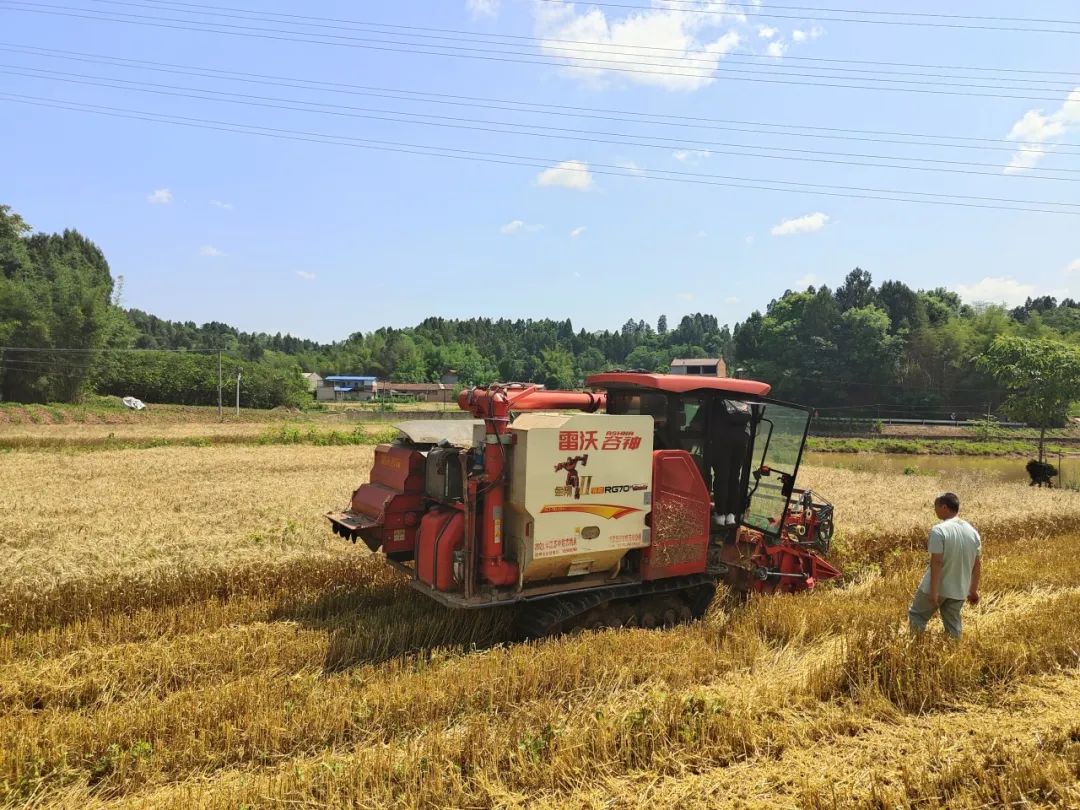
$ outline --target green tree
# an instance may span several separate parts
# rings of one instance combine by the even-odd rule
[[[27,224],[7,206],[0,206],[0,344],[8,344],[2,359],[0,390],[4,398],[22,402],[76,399],[97,356],[93,350],[101,348],[120,333],[112,302],[113,282],[102,251],[74,230],[60,234],[30,236]]]
[[[451,370],[456,371],[462,384],[470,386],[477,385],[486,385],[498,379],[498,372],[493,363],[482,355],[475,345],[461,341],[455,341],[443,346],[437,347],[432,364],[433,373],[441,377],[442,373]]]
[[[1080,348],[1058,341],[1042,339],[1034,340],[1017,337],[999,336],[979,359],[979,365],[1005,386],[1009,394],[1003,405],[1005,412],[1013,418],[1028,422],[1040,428],[1039,449],[1039,460],[1044,461],[1045,434],[1047,427],[1065,423],[1071,402],[1080,398]]]
[[[912,289],[902,282],[898,281],[884,281],[878,291],[879,304],[885,309],[889,316],[893,333],[898,333],[902,330],[910,330],[922,326],[927,320],[924,303]]]
[[[567,351],[560,348],[546,348],[540,350],[540,361],[538,369],[537,380],[549,388],[562,389],[575,387],[577,380],[574,365],[574,357]]]
[[[670,359],[665,351],[652,349],[642,344],[629,353],[626,359],[626,365],[630,368],[639,368],[648,371],[667,371]]]
[[[857,267],[846,276],[844,283],[836,291],[835,296],[841,310],[845,310],[865,307],[875,302],[876,294],[872,284],[872,278],[870,273]]]
[[[428,373],[423,353],[411,335],[400,333],[387,345],[385,365],[391,370],[390,375],[396,382],[415,383],[423,382],[427,379]]]

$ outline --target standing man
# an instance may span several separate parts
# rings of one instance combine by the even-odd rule
[[[912,632],[923,632],[934,613],[940,611],[945,631],[952,638],[960,638],[962,630],[961,612],[965,599],[974,606],[979,600],[978,590],[981,572],[981,537],[972,525],[958,517],[960,505],[958,496],[952,493],[944,493],[936,498],[934,504],[935,512],[940,522],[930,530],[928,542],[930,562],[909,609],[908,616]]]
[[[705,446],[705,462],[712,478],[712,492],[718,525],[736,525],[748,505],[743,502],[746,489],[743,474],[750,438],[751,409],[747,403],[721,399],[713,401],[707,424],[710,435]]]

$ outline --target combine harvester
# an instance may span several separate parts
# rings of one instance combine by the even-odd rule
[[[702,616],[721,582],[737,593],[794,593],[841,574],[825,560],[833,530],[832,505],[794,486],[811,416],[810,409],[766,399],[770,385],[750,380],[611,371],[587,378],[588,391],[557,391],[520,383],[463,391],[458,402],[475,420],[407,422],[397,426],[403,437],[376,450],[370,481],[355,490],[348,510],[326,514],[336,534],[364,543],[409,577],[412,587],[451,608],[480,608],[525,603],[517,613],[521,636],[538,637],[580,628],[669,626]]]

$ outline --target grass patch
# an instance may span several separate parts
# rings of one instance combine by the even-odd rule
[[[302,445],[325,446],[376,445],[391,441],[398,435],[395,429],[388,427],[372,431],[364,424],[357,424],[348,430],[321,429],[305,424],[285,423],[259,432],[248,431],[218,432],[214,426],[206,426],[201,431],[163,433],[159,435],[140,433],[126,433],[117,426],[116,431],[107,433],[27,434],[0,435],[0,450],[85,452],[90,451],[142,450],[160,448],[207,447],[233,445]],[[151,430],[164,431],[165,425]]]
[[[178,424],[219,422],[217,406],[205,406],[147,403],[145,410],[135,411],[123,405],[119,397],[88,395],[76,403],[27,404],[10,402],[0,402],[0,424],[69,424],[74,423],[135,424]],[[271,410],[242,408],[238,417],[233,408],[225,407],[223,411],[224,422],[272,422],[286,419],[295,421],[306,418],[305,409],[280,408]]]
[[[820,452],[852,453],[867,452],[913,455],[1013,456],[1032,456],[1037,453],[1037,443],[1031,441],[998,439],[985,441],[957,439],[849,438],[808,437],[807,449]],[[1046,444],[1046,454],[1051,455],[1072,453],[1076,448]]]
[[[389,428],[374,432],[369,431],[365,425],[359,424],[349,431],[333,430],[320,430],[314,427],[302,428],[296,425],[284,424],[267,430],[256,439],[257,444],[302,444],[318,446],[373,445],[390,442],[399,435],[397,430]]]

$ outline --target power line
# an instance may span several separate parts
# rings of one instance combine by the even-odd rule
[[[1075,34],[1080,32],[1060,29],[1007,26],[995,26],[914,20],[870,19],[847,17],[814,17],[809,20],[803,15],[776,14],[769,11],[761,11],[752,3],[725,3],[730,6],[755,10],[755,17],[767,19],[794,19],[813,22],[819,21],[943,28],[1017,32]],[[878,14],[901,15],[958,20],[1005,22],[1027,22],[1080,26],[1080,21],[1062,20],[1045,20],[1010,17],[985,17],[924,13],[864,11],[851,9],[817,9],[812,7],[790,6],[785,8],[841,14]],[[653,11],[654,7],[590,0],[588,5],[603,8],[629,9],[640,12]],[[727,11],[717,9],[685,8],[668,5],[667,10],[693,14],[730,15]],[[560,3],[562,0],[541,0],[547,3]]]
[[[19,4],[43,9],[63,9],[87,12],[92,15],[102,15],[110,13],[123,17],[130,17],[136,20],[164,20],[173,22],[190,23],[203,26],[212,25],[222,28],[231,28],[249,31],[274,31],[281,32],[281,29],[261,28],[209,21],[180,19],[167,17],[157,17],[129,12],[108,12],[82,8],[43,3],[33,3],[26,0],[8,0]],[[752,74],[761,73],[760,68],[756,71],[734,69],[718,64],[718,58],[714,55],[707,60],[697,60],[684,56],[678,61],[683,64],[657,63],[646,63],[643,67],[658,67],[679,68],[686,67],[692,70],[702,70],[686,63],[707,61],[709,72],[718,71],[726,73],[745,73]],[[610,64],[627,65],[625,60],[606,60],[579,55],[587,53],[597,53],[597,51],[588,51],[577,49],[556,49],[570,52],[566,54],[558,54],[551,58],[566,58],[598,63],[598,65],[584,65],[589,69],[616,69],[605,66]],[[545,59],[545,54],[522,53],[518,51],[493,51],[489,49],[465,48],[459,45],[441,45],[435,44],[427,46],[446,50],[490,54],[508,54],[514,56],[538,56]],[[281,24],[282,20],[256,16],[260,12],[247,12],[248,16],[229,15],[211,11],[192,11],[178,10],[183,14],[200,14],[238,18],[242,20],[268,22]],[[417,43],[358,37],[350,37],[332,34],[324,34],[323,36],[357,42],[403,45],[417,45]],[[493,42],[489,39],[467,39],[444,37],[434,37],[422,34],[406,34],[405,36],[442,39],[449,39],[454,42],[469,42],[490,45],[506,45],[507,43]],[[770,70],[764,75],[801,76],[808,78],[845,79],[849,77],[793,73],[777,70]],[[979,85],[946,83],[947,86],[964,87],[979,89],[1001,89],[1005,90],[1024,89],[997,85]],[[859,76],[852,79],[858,81],[897,83],[912,83],[908,80],[900,80],[867,76]],[[356,30],[339,26],[308,23],[286,23],[288,25],[302,25],[340,30]],[[133,22],[133,21],[100,16],[89,18],[115,22]],[[122,5],[135,5],[146,9],[145,5],[128,3],[117,0],[96,0]],[[1070,88],[1063,86],[1058,88],[1045,88],[1045,92],[1063,92]],[[658,75],[669,75],[654,70],[631,71]],[[466,56],[467,54],[450,52],[452,53],[436,53],[432,55],[459,56]],[[1030,96],[1023,96],[1022,98],[1041,100],[1057,100]],[[888,87],[881,89],[904,90],[911,90],[911,88]],[[533,38],[520,37],[537,43],[539,48],[541,41]],[[731,75],[722,77],[730,79],[746,78]],[[308,32],[287,31],[284,33],[298,33],[307,34]],[[679,76],[693,76],[689,74],[669,74]],[[226,31],[211,31],[217,33],[235,33]],[[375,31],[371,33],[388,34],[384,31]],[[924,77],[936,74],[915,74]],[[177,9],[163,8],[167,11],[178,11]],[[481,35],[489,37],[503,35]],[[381,27],[394,27],[381,24]],[[830,70],[842,70],[837,67]],[[1028,81],[1026,80],[1009,80],[1013,81]],[[198,30],[212,30],[203,28]],[[412,28],[422,30],[417,27]],[[823,68],[813,68],[819,70]]]
[[[817,11],[831,13],[867,14],[897,17],[904,16],[928,18],[960,19],[982,21],[999,21],[1075,25],[1080,26],[1080,20],[1070,20],[997,16],[984,16],[918,12],[883,11],[835,8],[827,8],[792,5],[771,5],[770,9],[810,11]],[[746,2],[731,2],[726,0],[725,5],[733,7],[752,9],[760,9],[760,5]],[[147,0],[151,3],[156,0]]]
[[[83,52],[23,46],[0,42],[0,50],[35,56],[119,67],[257,84],[409,101],[578,118],[590,118],[657,125],[720,130],[795,137],[896,144],[909,146],[1006,151],[1011,152],[1025,146],[1045,147],[1047,144],[967,136],[873,130],[855,130],[839,127],[825,127],[666,114],[644,113],[638,111],[528,102],[510,99],[483,97],[324,81],[266,74],[231,71],[172,63],[123,58]],[[936,141],[963,141],[963,143],[946,143],[899,140],[894,138],[932,139]],[[1057,143],[1055,149],[1080,148],[1080,144]],[[773,131],[779,129],[803,130],[794,132]]]
[[[733,73],[757,73],[726,68],[718,64],[705,69],[696,67],[696,72],[673,72],[669,70],[644,70],[625,66],[627,62],[584,57],[565,57],[444,45],[427,45],[441,50],[423,50],[411,42],[322,34],[323,39],[294,35],[298,32],[264,28],[112,12],[121,16],[105,17],[104,13],[91,9],[28,3],[23,0],[5,0],[2,9],[107,22],[253,38],[401,53],[531,65],[536,65],[686,79],[701,81],[724,80],[786,85],[917,93],[922,94],[1036,101],[1060,101],[1060,96],[1023,95],[995,92],[989,93],[883,85],[879,83],[901,81],[868,77],[855,78],[851,81],[878,82],[878,86],[843,83],[836,81],[796,81],[768,76],[799,76],[830,79],[834,77],[772,71],[761,75],[726,75]],[[951,84],[947,86],[992,89],[996,86]],[[670,68],[678,65],[658,65]],[[66,11],[50,9],[71,9]]]
[[[712,154],[771,160],[782,160],[903,170],[989,176],[1000,178],[1078,183],[1080,177],[1064,177],[1052,175],[1004,175],[997,164],[939,159],[837,152],[786,147],[755,147],[759,149],[790,154],[765,154],[747,150],[756,148],[750,145],[702,140],[698,141],[612,132],[435,115],[430,113],[414,113],[221,91],[92,76],[32,68],[21,69],[61,75],[37,75],[6,69],[12,66],[0,64],[0,73],[78,85],[85,85],[193,99],[214,101],[280,110],[287,110],[464,130],[664,150],[704,148]],[[866,158],[874,160],[913,161],[935,165],[905,165],[897,163],[880,163],[840,158]],[[952,166],[973,166],[994,169],[989,171]],[[1061,168],[1059,172],[1080,173],[1080,169]],[[415,120],[418,118],[433,118],[438,120]]]
[[[794,6],[770,4],[769,9],[763,10],[759,3],[734,2],[724,2],[725,6],[731,8],[742,8],[754,11],[755,18],[768,18],[770,9],[885,16],[957,19],[984,21],[1036,23],[1080,26],[1080,20],[1070,20],[991,16],[959,15],[953,14],[824,8],[804,6]],[[250,10],[233,7],[194,3],[177,0],[144,0],[144,5],[181,6],[232,11],[250,12]],[[356,22],[351,20],[315,17],[277,12],[265,12],[276,16],[306,19],[325,19],[337,22]],[[682,9],[670,6],[660,10],[657,6],[636,8],[643,11],[670,10],[693,13],[695,9]],[[116,0],[89,0],[93,2],[126,5],[134,5],[133,3]],[[733,16],[730,12],[719,10],[710,13]],[[590,6],[615,5],[589,1]],[[680,0],[686,4],[691,0]]]
[[[341,30],[357,30],[373,33],[424,32],[407,34],[419,38],[503,45],[510,44],[499,40],[523,41],[537,46],[582,45],[600,50],[579,51],[575,49],[561,49],[584,53],[606,53],[614,55],[648,58],[642,51],[657,51],[677,54],[681,61],[716,63],[717,54],[706,50],[673,48],[651,45],[608,43],[585,40],[572,40],[550,37],[539,37],[368,21],[321,17],[167,0],[150,0],[140,3],[123,0],[89,0],[89,2],[147,9],[159,7],[163,10],[189,14],[202,14],[241,20],[271,22]],[[925,65],[785,55],[785,59],[804,62],[842,64],[882,65],[890,67],[915,67],[928,70],[968,70],[980,72],[1062,75],[1076,78],[1075,72],[1023,70],[1000,68]],[[932,78],[979,78],[975,77],[959,77],[935,73],[912,73],[908,71],[889,71],[828,67],[815,69],[863,73],[872,72]],[[775,67],[775,58],[760,54],[724,55],[724,63],[760,64],[752,60],[764,60],[767,67]],[[1046,80],[1000,77],[999,80],[1032,83]],[[1058,82],[1063,90],[1071,90],[1075,82]],[[692,59],[691,55],[706,56],[706,60]],[[289,20],[313,21],[293,23]]]
[[[894,190],[869,187],[829,185],[658,169],[646,169],[630,172],[617,165],[598,163],[581,166],[557,159],[351,137],[170,115],[10,93],[0,93],[9,102],[189,127],[256,135],[285,140],[306,141],[382,151],[447,158],[466,161],[547,169],[557,166],[564,172],[662,180],[712,186],[817,194],[823,196],[882,200],[962,207],[1080,215],[1080,204],[1073,203],[972,195],[959,195],[909,190]]]

